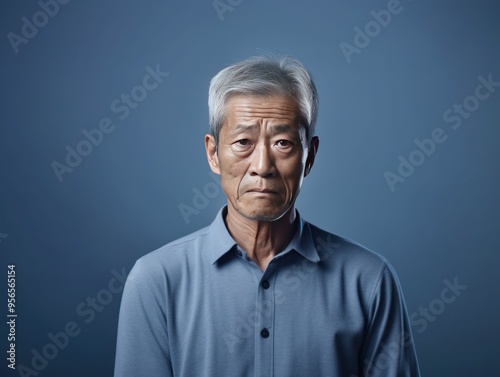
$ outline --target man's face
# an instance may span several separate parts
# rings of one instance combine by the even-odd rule
[[[274,221],[284,215],[293,205],[300,190],[303,179],[308,173],[312,165],[318,142],[317,138],[312,139],[312,154],[308,148],[304,126],[299,126],[300,114],[297,103],[291,98],[277,95],[267,96],[255,96],[233,95],[226,103],[226,114],[225,121],[219,133],[218,148],[215,148],[215,141],[210,134],[205,137],[208,160],[213,171],[221,176],[221,183],[228,200],[228,204],[241,215],[249,219],[263,221]]]

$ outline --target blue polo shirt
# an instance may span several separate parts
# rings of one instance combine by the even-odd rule
[[[124,289],[120,312],[114,377],[152,377],[243,376],[366,377],[382,376],[387,377],[420,376],[406,309],[400,286],[394,270],[383,257],[351,241],[320,229],[297,216],[295,235],[288,246],[271,260],[266,270],[262,271],[234,241],[223,222],[227,207],[223,207],[210,226],[166,245],[138,259],[129,275]]]

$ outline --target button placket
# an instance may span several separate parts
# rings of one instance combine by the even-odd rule
[[[258,286],[257,303],[257,310],[261,319],[259,326],[255,326],[256,356],[256,375],[263,376],[268,376],[272,374],[273,366],[273,350],[274,336],[273,329],[275,309],[275,305],[273,297],[274,291],[273,287],[274,275],[274,269],[271,263],[262,276]]]

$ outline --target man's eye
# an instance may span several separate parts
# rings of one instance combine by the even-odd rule
[[[251,142],[247,139],[241,139],[236,142],[237,145],[242,146],[248,146],[250,143]]]
[[[291,142],[287,140],[279,140],[277,143],[278,146],[281,147],[287,147],[291,145]]]

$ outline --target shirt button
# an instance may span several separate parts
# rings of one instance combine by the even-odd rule
[[[270,283],[266,280],[265,279],[262,283],[262,286],[264,289],[268,289],[270,287]]]
[[[242,255],[242,253],[240,249],[236,249],[236,251],[237,255],[241,257]]]
[[[268,330],[264,328],[261,332],[261,336],[264,338],[268,338],[270,334]]]

